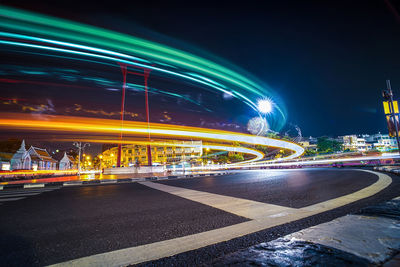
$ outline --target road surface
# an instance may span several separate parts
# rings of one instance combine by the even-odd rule
[[[395,175],[383,180],[373,173],[364,171],[345,169],[303,169],[301,170],[271,170],[245,171],[222,176],[213,176],[152,182],[31,189],[0,190],[0,256],[2,265],[13,266],[40,266],[66,262],[85,257],[81,263],[108,259],[111,251],[120,251],[130,255],[117,254],[125,257],[125,264],[147,262],[152,259],[154,264],[172,264],[183,265],[208,264],[223,253],[229,253],[262,242],[274,239],[280,236],[354,212],[365,206],[400,196],[400,179]],[[372,188],[386,181],[372,196],[354,193],[363,192],[363,188]],[[360,197],[345,203],[333,201],[350,194]],[[333,208],[321,209],[321,202],[334,204]],[[92,256],[100,253],[102,258]]]

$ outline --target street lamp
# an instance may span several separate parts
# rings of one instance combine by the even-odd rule
[[[90,145],[89,143],[86,143],[82,145],[82,143],[80,142],[74,142],[73,145],[78,148],[78,175],[80,175],[81,169],[81,153],[83,149],[87,146],[91,146]]]
[[[266,98],[264,99],[258,100],[257,107],[260,113],[267,114],[272,112],[273,107],[273,103],[270,99]]]

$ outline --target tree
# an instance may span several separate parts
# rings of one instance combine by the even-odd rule
[[[11,138],[6,141],[0,141],[0,151],[2,152],[11,153],[15,153],[21,146],[22,140],[14,138]]]
[[[225,155],[218,157],[218,162],[223,163],[227,163],[229,159],[226,155]]]
[[[279,137],[277,133],[272,132],[268,132],[266,136],[267,137],[272,138],[279,139]]]
[[[264,153],[265,154],[267,154],[271,152],[273,150],[269,148],[270,147],[260,145],[256,145],[255,148],[255,149]]]
[[[316,151],[314,150],[306,149],[304,153],[305,156],[314,156],[316,153]]]
[[[317,140],[317,148],[319,153],[330,153],[340,151],[342,150],[342,144],[339,142],[333,139],[326,137],[319,137]]]
[[[230,161],[243,161],[244,159],[243,155],[241,154],[232,154],[234,155],[230,155],[229,158]]]

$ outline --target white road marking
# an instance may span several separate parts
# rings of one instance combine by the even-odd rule
[[[250,221],[238,224],[191,235],[130,248],[123,249],[89,256],[53,265],[52,266],[125,266],[155,260],[226,241],[239,237],[297,220],[348,204],[361,199],[369,197],[384,189],[391,184],[392,180],[388,175],[375,172],[367,171],[379,176],[378,181],[368,187],[349,195],[326,201],[320,205],[318,204],[303,208],[297,209],[283,207],[279,210],[279,206],[241,199],[234,200],[240,204],[236,210],[229,202],[224,204],[220,201],[223,199],[228,200],[225,196],[219,196],[214,194],[170,186],[162,187],[150,182],[144,182],[143,185],[151,186],[152,188],[163,189],[167,192],[195,201],[221,209],[236,214],[240,214],[256,218]],[[267,210],[260,210],[261,204],[266,208],[271,208],[271,213]],[[258,216],[256,212],[261,212],[262,215]]]
[[[36,189],[28,190],[30,189],[14,190],[8,190],[0,192],[0,195],[14,194],[19,193],[39,193],[52,191],[59,188],[49,188],[47,189]]]
[[[2,202],[15,201],[23,199],[26,197],[21,197],[17,198],[10,198],[0,199],[0,202]]]
[[[158,190],[162,191],[184,198],[200,203],[225,211],[233,214],[251,219],[260,219],[275,214],[283,212],[289,212],[296,209],[275,205],[244,199],[234,197],[226,196],[205,192],[188,189],[150,182],[139,182],[139,183]]]
[[[59,189],[59,187],[55,187],[51,188],[48,188],[32,189],[12,190],[8,190],[0,192],[0,202],[7,202],[20,200],[25,198],[29,196],[33,196],[38,195],[42,193],[52,191],[56,189]]]
[[[12,197],[25,196],[31,196],[41,194],[39,193],[20,193],[18,194],[13,194],[1,195],[0,193],[0,198],[8,198]]]

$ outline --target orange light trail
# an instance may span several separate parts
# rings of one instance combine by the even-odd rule
[[[47,115],[38,115],[11,113],[3,113],[0,122],[0,128],[11,129],[58,132],[90,133],[107,134],[118,134],[122,131],[125,136],[146,136],[148,133],[147,123],[143,122],[126,121],[122,129],[119,121],[115,120],[94,118]],[[294,143],[287,141],[241,133],[212,129],[155,123],[151,123],[151,135],[157,137],[193,138],[223,142],[236,142],[254,145],[261,145],[290,150],[294,153],[280,160],[297,158],[305,151],[302,147]]]
[[[17,175],[33,175],[52,174],[75,174],[79,171],[77,170],[36,170],[38,171],[30,170],[20,170],[16,171],[0,171],[0,176]]]

